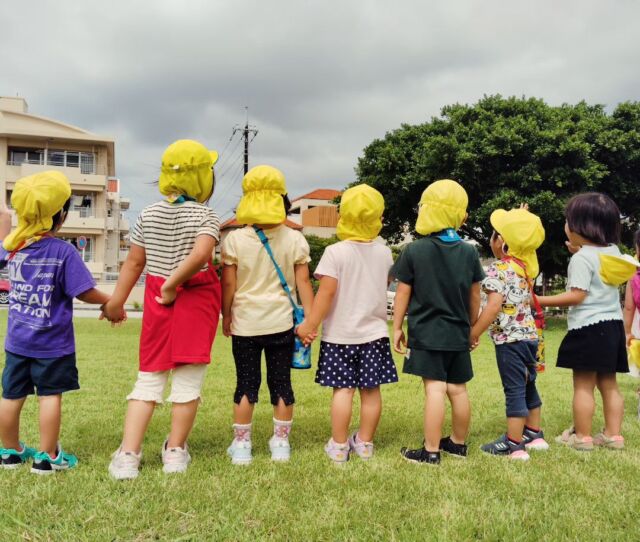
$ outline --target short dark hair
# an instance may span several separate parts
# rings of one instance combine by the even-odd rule
[[[640,229],[637,229],[634,235],[634,245],[637,251],[640,252]]]
[[[52,218],[52,226],[50,231],[55,231],[58,227],[62,225],[66,219],[66,216],[70,208],[71,198],[69,198],[64,204],[62,209],[55,214]]]
[[[565,210],[565,215],[569,230],[579,235],[593,243],[602,246],[619,243],[621,234],[621,217],[619,209],[615,202],[605,194],[590,192],[577,195],[570,199]]]

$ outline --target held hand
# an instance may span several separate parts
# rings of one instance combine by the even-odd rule
[[[573,254],[577,253],[580,249],[582,247],[571,244],[570,241],[565,241],[565,244],[568,250],[571,254]]]
[[[626,345],[628,349],[631,345],[631,341],[635,339],[635,338],[632,333],[628,333],[627,335],[626,333]]]
[[[470,340],[469,338],[470,347],[470,351],[471,351],[475,350],[478,346],[480,341],[480,336],[472,331],[470,334]]]
[[[402,354],[406,354],[407,350],[406,348],[407,344],[405,335],[403,329],[393,329],[393,347],[396,352]]]
[[[101,306],[102,311],[99,320],[107,319],[111,323],[112,327],[119,325],[123,322],[127,320],[127,315],[125,310],[123,306],[117,306],[113,304],[110,301]]]
[[[232,335],[231,330],[231,318],[230,316],[226,317],[223,316],[223,334],[225,337],[229,337]]]
[[[317,338],[318,334],[317,331],[309,334],[303,341],[304,346],[307,347],[311,345],[313,341]]]
[[[305,319],[300,325],[296,327],[295,332],[301,341],[307,346],[317,337],[317,332]]]
[[[167,286],[166,281],[162,286],[160,292],[161,295],[155,297],[156,302],[162,305],[168,305],[172,304],[175,300],[177,296],[177,291],[176,287],[171,286]]]

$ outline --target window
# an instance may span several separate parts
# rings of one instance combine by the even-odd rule
[[[95,174],[95,155],[92,153],[81,152],[80,155],[80,165],[81,173],[86,174]]]
[[[70,151],[53,149],[49,149],[47,155],[47,164],[50,165],[60,167],[79,168],[82,174],[95,174],[95,154],[90,152]]]
[[[23,163],[41,165],[39,164],[44,164],[44,149],[32,148],[9,147],[8,158],[8,165],[22,165]]]
[[[80,217],[86,218],[87,217],[94,217],[94,194],[73,194],[72,199],[71,210],[79,212]]]
[[[79,152],[67,151],[66,154],[66,167],[79,167]]]
[[[47,155],[47,164],[53,166],[64,167],[65,163],[65,150],[57,150],[49,149]]]
[[[78,248],[78,237],[63,237],[62,240],[68,242],[78,249],[78,251],[82,258],[85,263],[94,261],[94,239],[91,237],[86,237],[86,245],[83,250]]]

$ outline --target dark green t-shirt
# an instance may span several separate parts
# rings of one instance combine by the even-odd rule
[[[432,350],[461,351],[469,348],[469,336],[470,330],[469,313],[470,289],[472,284],[480,281],[485,277],[476,248],[472,245],[463,241],[448,243],[433,237],[425,237],[411,243],[403,251],[394,265],[390,274],[398,280],[411,286],[412,292],[408,310],[408,347],[420,350]]]

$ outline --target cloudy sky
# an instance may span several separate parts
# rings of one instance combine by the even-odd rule
[[[251,145],[250,164],[268,163],[284,170],[292,197],[315,188],[341,188],[355,179],[354,168],[364,146],[402,123],[420,123],[439,113],[441,106],[456,102],[470,103],[487,94],[539,96],[554,104],[584,100],[613,106],[620,101],[639,99],[640,85],[638,24],[640,4],[633,0],[516,1],[472,0],[321,1],[287,0],[81,0],[0,2],[0,95],[25,96],[33,114],[54,118],[116,139],[116,166],[124,194],[131,197],[133,214],[158,197],[148,183],[157,177],[162,150],[175,139],[191,137],[223,152],[217,172],[219,183],[212,204],[225,219],[239,199],[242,170],[241,148],[237,137],[229,143],[233,127],[244,122],[246,105],[259,133]]]

